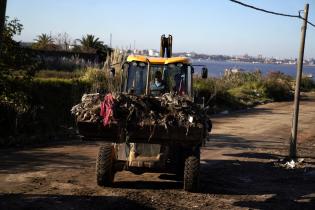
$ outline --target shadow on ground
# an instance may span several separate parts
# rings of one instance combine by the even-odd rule
[[[243,117],[251,115],[263,115],[270,114],[272,113],[272,109],[260,107],[252,107],[254,108],[250,108],[241,110],[233,111],[227,115],[227,114],[220,113],[211,115],[212,117],[219,118],[223,118],[227,116],[230,117]]]
[[[69,149],[65,151],[65,147],[68,145],[81,145],[80,148],[91,145],[87,142],[82,143],[78,141],[76,142],[69,142],[63,143],[59,145],[54,144],[47,146],[38,148],[34,147],[31,149],[13,148],[0,150],[0,172],[5,174],[6,173],[11,173],[24,172],[35,171],[45,166],[50,165],[65,167],[72,169],[79,169],[83,167],[89,167],[95,163],[95,157],[92,158],[77,151]],[[53,147],[54,150],[46,151]]]
[[[246,199],[233,202],[235,206],[242,207],[260,209],[315,209],[315,170],[314,165],[307,165],[304,167],[290,170],[277,166],[272,162],[267,163],[252,161],[226,160],[206,160],[202,166],[201,175],[201,192],[206,193],[222,195],[232,198],[236,196],[241,196]],[[277,158],[280,157],[271,154],[251,153],[245,153],[237,155],[233,154],[234,156],[260,158],[261,159]],[[258,196],[265,197],[265,199],[255,199],[251,198],[246,200],[247,196],[260,197]]]
[[[64,209],[63,210],[69,209],[84,210],[90,209],[88,210],[114,209],[112,210],[121,209],[153,209],[144,205],[128,199],[124,197],[114,196],[94,196],[60,195],[53,195],[19,194],[0,194],[0,209],[3,210],[39,210],[43,209],[56,210]]]
[[[228,150],[222,155],[228,158],[224,158],[216,159],[212,157],[208,160],[202,161],[201,170],[201,192],[207,194],[214,194],[235,200],[233,205],[237,207],[260,209],[315,209],[315,158],[310,155],[315,148],[304,145],[305,149],[299,154],[303,154],[305,159],[302,165],[294,170],[290,170],[280,166],[279,160],[286,158],[285,154],[287,147],[281,139],[250,139],[232,135],[224,134],[213,134],[210,141],[204,149],[211,153],[211,150],[217,151],[223,148],[235,149],[231,151]]]
[[[240,149],[249,148],[255,148],[255,146],[253,140],[246,139],[238,136],[225,134],[211,134],[209,142],[207,142],[207,147],[203,148],[203,150],[216,150],[222,148],[236,148]]]
[[[114,183],[113,187],[115,188],[134,189],[144,189],[157,190],[176,189],[182,189],[182,182],[177,181],[179,182],[161,181],[118,181]]]
[[[241,149],[253,149],[257,148],[262,149],[286,148],[286,144],[283,143],[283,139],[259,139],[256,137],[251,138],[247,137],[246,138],[235,135],[229,134],[211,134],[205,148],[202,149],[205,150],[216,150],[224,148]]]
[[[263,153],[247,152],[241,152],[243,153],[231,154],[224,154],[222,155],[236,157],[257,159],[266,160],[280,160],[286,158],[286,156],[277,154]]]

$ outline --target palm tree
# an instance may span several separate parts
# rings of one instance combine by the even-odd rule
[[[50,35],[43,33],[42,34],[37,36],[37,37],[38,38],[33,40],[37,43],[35,43],[34,47],[40,49],[46,49],[53,48],[54,44],[54,40]]]
[[[81,45],[83,50],[86,51],[93,51],[98,50],[103,48],[104,46],[102,41],[99,41],[99,38],[96,38],[94,35],[88,34],[87,35],[82,37],[82,39],[78,39]]]

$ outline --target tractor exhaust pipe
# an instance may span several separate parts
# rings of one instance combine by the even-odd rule
[[[173,39],[172,35],[169,35],[168,38],[167,55],[167,58],[171,58],[172,56],[172,43]]]
[[[165,53],[167,58],[173,57],[172,56],[172,43],[173,39],[172,35],[170,35],[166,38],[164,34],[161,36],[160,51],[160,57],[165,57]]]
[[[165,43],[166,39],[164,33],[161,37],[160,46],[160,57],[164,57],[165,53]]]

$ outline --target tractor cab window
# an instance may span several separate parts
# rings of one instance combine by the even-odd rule
[[[165,81],[165,65],[151,65],[150,71],[151,69],[150,76],[150,91],[151,95],[156,96],[161,95],[167,92],[169,92],[169,89],[166,82]]]
[[[188,79],[187,74],[187,65],[185,65],[181,63],[176,63],[178,64],[169,64],[165,67],[167,67],[165,73],[167,80],[167,86],[169,87],[170,91],[172,91],[180,95],[187,94],[187,83]]]
[[[150,85],[149,83],[150,94],[156,96],[169,92],[173,92],[177,94],[182,95],[186,94],[190,95],[190,91],[189,88],[191,84],[191,75],[188,74],[192,73],[188,70],[190,66],[180,63],[163,65],[153,64],[150,67]],[[147,73],[148,67],[146,63],[136,62],[131,62],[128,69],[127,86],[125,90],[129,93],[137,95],[145,94],[146,87]]]
[[[145,94],[146,83],[147,73],[147,65],[146,63],[136,62],[132,62],[128,70],[127,90],[128,93],[131,93],[137,95]]]

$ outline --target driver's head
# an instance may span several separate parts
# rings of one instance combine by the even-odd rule
[[[158,70],[155,74],[155,78],[159,81],[163,80],[162,79],[162,73],[159,71]]]

